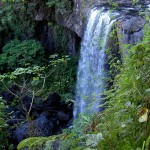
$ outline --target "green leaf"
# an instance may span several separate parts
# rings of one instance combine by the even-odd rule
[[[98,145],[100,141],[101,142],[103,140],[102,135],[102,133],[97,133],[99,134],[88,134],[86,135],[87,139],[86,142],[86,146],[90,146],[94,147]]]

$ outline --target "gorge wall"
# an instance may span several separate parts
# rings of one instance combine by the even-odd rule
[[[142,9],[146,7],[147,7],[148,3],[149,5],[150,3],[148,0],[141,0],[134,4],[132,0],[96,0],[74,0],[74,5],[72,15],[71,13],[68,17],[64,17],[64,20],[67,20],[63,22],[63,25],[66,26],[72,30],[73,30],[81,37],[83,36],[83,32],[87,23],[87,17],[90,15],[87,13],[91,12],[89,10],[94,7],[100,7],[105,6],[105,7],[113,10],[114,9],[118,9],[119,12],[124,16],[127,14],[132,13],[134,16],[135,14],[138,16],[140,11],[144,10]],[[56,20],[59,22],[57,23],[61,23],[61,22],[56,16]],[[142,7],[140,8],[139,9],[139,4]],[[133,8],[134,9],[129,9],[129,8]]]
[[[120,43],[129,44],[134,44],[141,40],[143,36],[143,31],[142,31],[146,21],[145,22],[144,15],[140,15],[150,3],[149,0],[140,0],[136,3],[135,3],[131,0],[91,0],[73,0],[72,5],[73,3],[73,6],[72,11],[68,12],[66,11],[62,11],[58,9],[53,10],[42,4],[42,2],[39,2],[38,6],[35,13],[35,20],[39,22],[43,22],[52,20],[54,21],[61,26],[62,26],[68,29],[67,39],[68,41],[68,50],[71,54],[75,54],[76,53],[75,49],[80,46],[80,40],[81,38],[82,40],[85,29],[90,10],[94,7],[100,7],[105,6],[106,9],[116,10],[119,14],[118,18],[119,18],[116,22],[115,28],[117,29],[117,33],[118,37],[121,33],[122,37],[123,38],[117,38]],[[54,42],[47,42],[54,39],[52,39],[53,35],[53,32],[51,27],[47,27],[45,26],[40,36],[40,38],[45,38],[40,41],[47,47],[53,47],[48,45],[55,45]],[[121,44],[119,47],[122,48]]]

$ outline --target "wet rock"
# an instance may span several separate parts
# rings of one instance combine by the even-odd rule
[[[52,135],[53,131],[54,131],[55,125],[56,124],[55,120],[50,120],[45,117],[47,116],[40,116],[39,118],[33,121],[29,122],[26,123],[21,126],[20,126],[14,131],[13,138],[15,140],[18,142],[19,142],[28,137],[39,136],[48,136]]]
[[[67,114],[61,111],[59,111],[58,114],[58,119],[62,121],[69,121],[70,116],[68,115],[70,114]]]
[[[7,91],[3,93],[2,96],[5,101],[6,99],[7,104],[9,104],[14,100],[15,96],[11,93],[8,91]]]
[[[73,103],[71,102],[67,102],[61,101],[60,105],[60,109],[58,109],[65,113],[70,115],[70,118],[73,117],[73,110],[72,112],[73,108]]]
[[[40,41],[46,52],[46,53],[50,54],[49,53],[59,52],[63,50],[67,51],[70,55],[75,55],[79,45],[78,41],[80,40],[76,33],[60,25],[52,23],[49,25],[48,26],[48,21],[44,22],[45,21],[40,21],[42,22],[38,23],[36,30],[37,30],[37,34],[36,36],[39,41]]]
[[[128,13],[127,14],[132,12],[132,14],[136,12],[136,14],[141,11],[139,11],[140,8],[140,10],[144,8],[149,4],[149,0],[139,0],[135,3],[134,4],[132,0],[90,0],[83,0],[85,1],[77,0],[73,0],[73,8],[71,12],[67,12],[63,13],[59,10],[55,10],[49,9],[46,5],[45,7],[41,1],[40,4],[41,2],[39,9],[36,10],[35,15],[35,20],[40,21],[47,21],[51,20],[55,21],[60,25],[65,27],[75,32],[78,36],[82,38],[84,33],[85,26],[86,26],[89,14],[91,9],[95,7],[100,7],[104,6],[110,9],[114,9],[114,6],[116,6],[115,9],[120,9],[120,13],[123,13],[121,12],[124,8],[124,12]],[[141,8],[138,7],[140,4]]]
[[[24,109],[28,111],[30,107],[32,101],[32,97],[28,96],[24,96],[22,99],[22,102]]]
[[[55,140],[57,141],[54,141],[52,145],[53,149],[54,150],[60,150],[61,141],[59,140]]]
[[[56,93],[52,94],[50,94],[47,99],[44,103],[44,104],[47,103],[52,107],[56,107],[55,108],[59,107],[61,99],[61,97]]]
[[[14,99],[15,98],[15,94],[19,92],[19,87],[15,85],[12,85],[9,89],[9,90],[2,93],[2,98],[8,103],[6,104],[11,104],[11,103]]]
[[[8,126],[14,126],[15,124],[15,126],[20,124],[21,123],[26,120],[25,113],[24,115],[21,111],[17,110],[15,111],[10,112],[12,113],[10,117],[10,118],[7,123],[10,125]]]
[[[125,55],[127,52],[126,48],[125,50],[124,48],[124,44],[129,44],[133,45],[139,42],[143,39],[143,29],[146,22],[145,19],[140,16],[135,16],[127,15],[125,16],[121,19],[116,22],[117,32],[118,41],[119,45],[119,49],[124,51],[123,52]]]

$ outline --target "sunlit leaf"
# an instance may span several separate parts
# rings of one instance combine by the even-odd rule
[[[102,141],[103,140],[102,135],[103,134],[100,133],[96,134],[87,134],[86,137],[87,135],[86,146],[90,146],[94,147],[98,145],[100,141]]]
[[[146,108],[142,108],[141,112],[140,113],[141,115],[139,119],[138,120],[139,122],[143,122],[147,121],[148,117],[148,109]]]

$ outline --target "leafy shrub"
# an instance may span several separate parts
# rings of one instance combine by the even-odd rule
[[[70,101],[73,99],[73,92],[74,92],[76,77],[75,79],[76,71],[76,65],[77,65],[75,60],[71,60],[68,56],[64,56],[57,58],[56,59],[56,55],[51,55],[51,57],[53,57],[49,63],[47,63],[47,66],[35,66],[23,68],[18,68],[14,71],[2,74],[0,74],[0,86],[5,88],[5,90],[9,90],[10,91],[9,87],[12,85],[16,85],[18,87],[17,91],[11,91],[15,96],[15,101],[12,102],[11,105],[17,104],[18,105],[22,104],[22,97],[29,95],[32,97],[32,102],[30,105],[30,109],[24,109],[26,116],[26,117],[30,119],[30,114],[32,107],[33,102],[34,104],[36,98],[35,97],[39,96],[45,98],[51,93],[56,93],[54,92],[61,94],[63,100]]]
[[[43,71],[38,74],[36,78],[34,77],[32,82],[32,77],[31,79],[32,83],[31,81],[30,87],[33,87],[37,91],[43,87],[43,88],[38,94],[44,98],[45,98],[51,93],[56,93],[60,94],[63,100],[68,101],[72,101],[74,98],[74,94],[76,82],[76,78],[77,62],[78,58],[76,57],[71,57],[67,55],[60,56],[56,54],[50,56],[50,60],[49,62]],[[44,82],[44,87],[43,84],[43,80]]]
[[[44,61],[44,50],[38,41],[32,40],[26,40],[22,42],[18,40],[14,40],[4,46],[2,50],[2,54],[0,56],[0,70],[4,71],[5,68],[5,71],[14,70],[15,68],[28,66],[37,65],[43,65]]]
[[[57,56],[54,60],[56,62],[57,59],[57,63],[56,64],[52,64],[49,68],[49,70],[54,70],[51,75],[51,77],[47,79],[46,85],[46,89],[51,93],[56,92],[60,94],[67,93],[71,91],[73,92],[75,89],[76,77],[77,61],[78,59],[75,57],[62,56],[62,57]],[[52,58],[51,60],[53,61]]]

